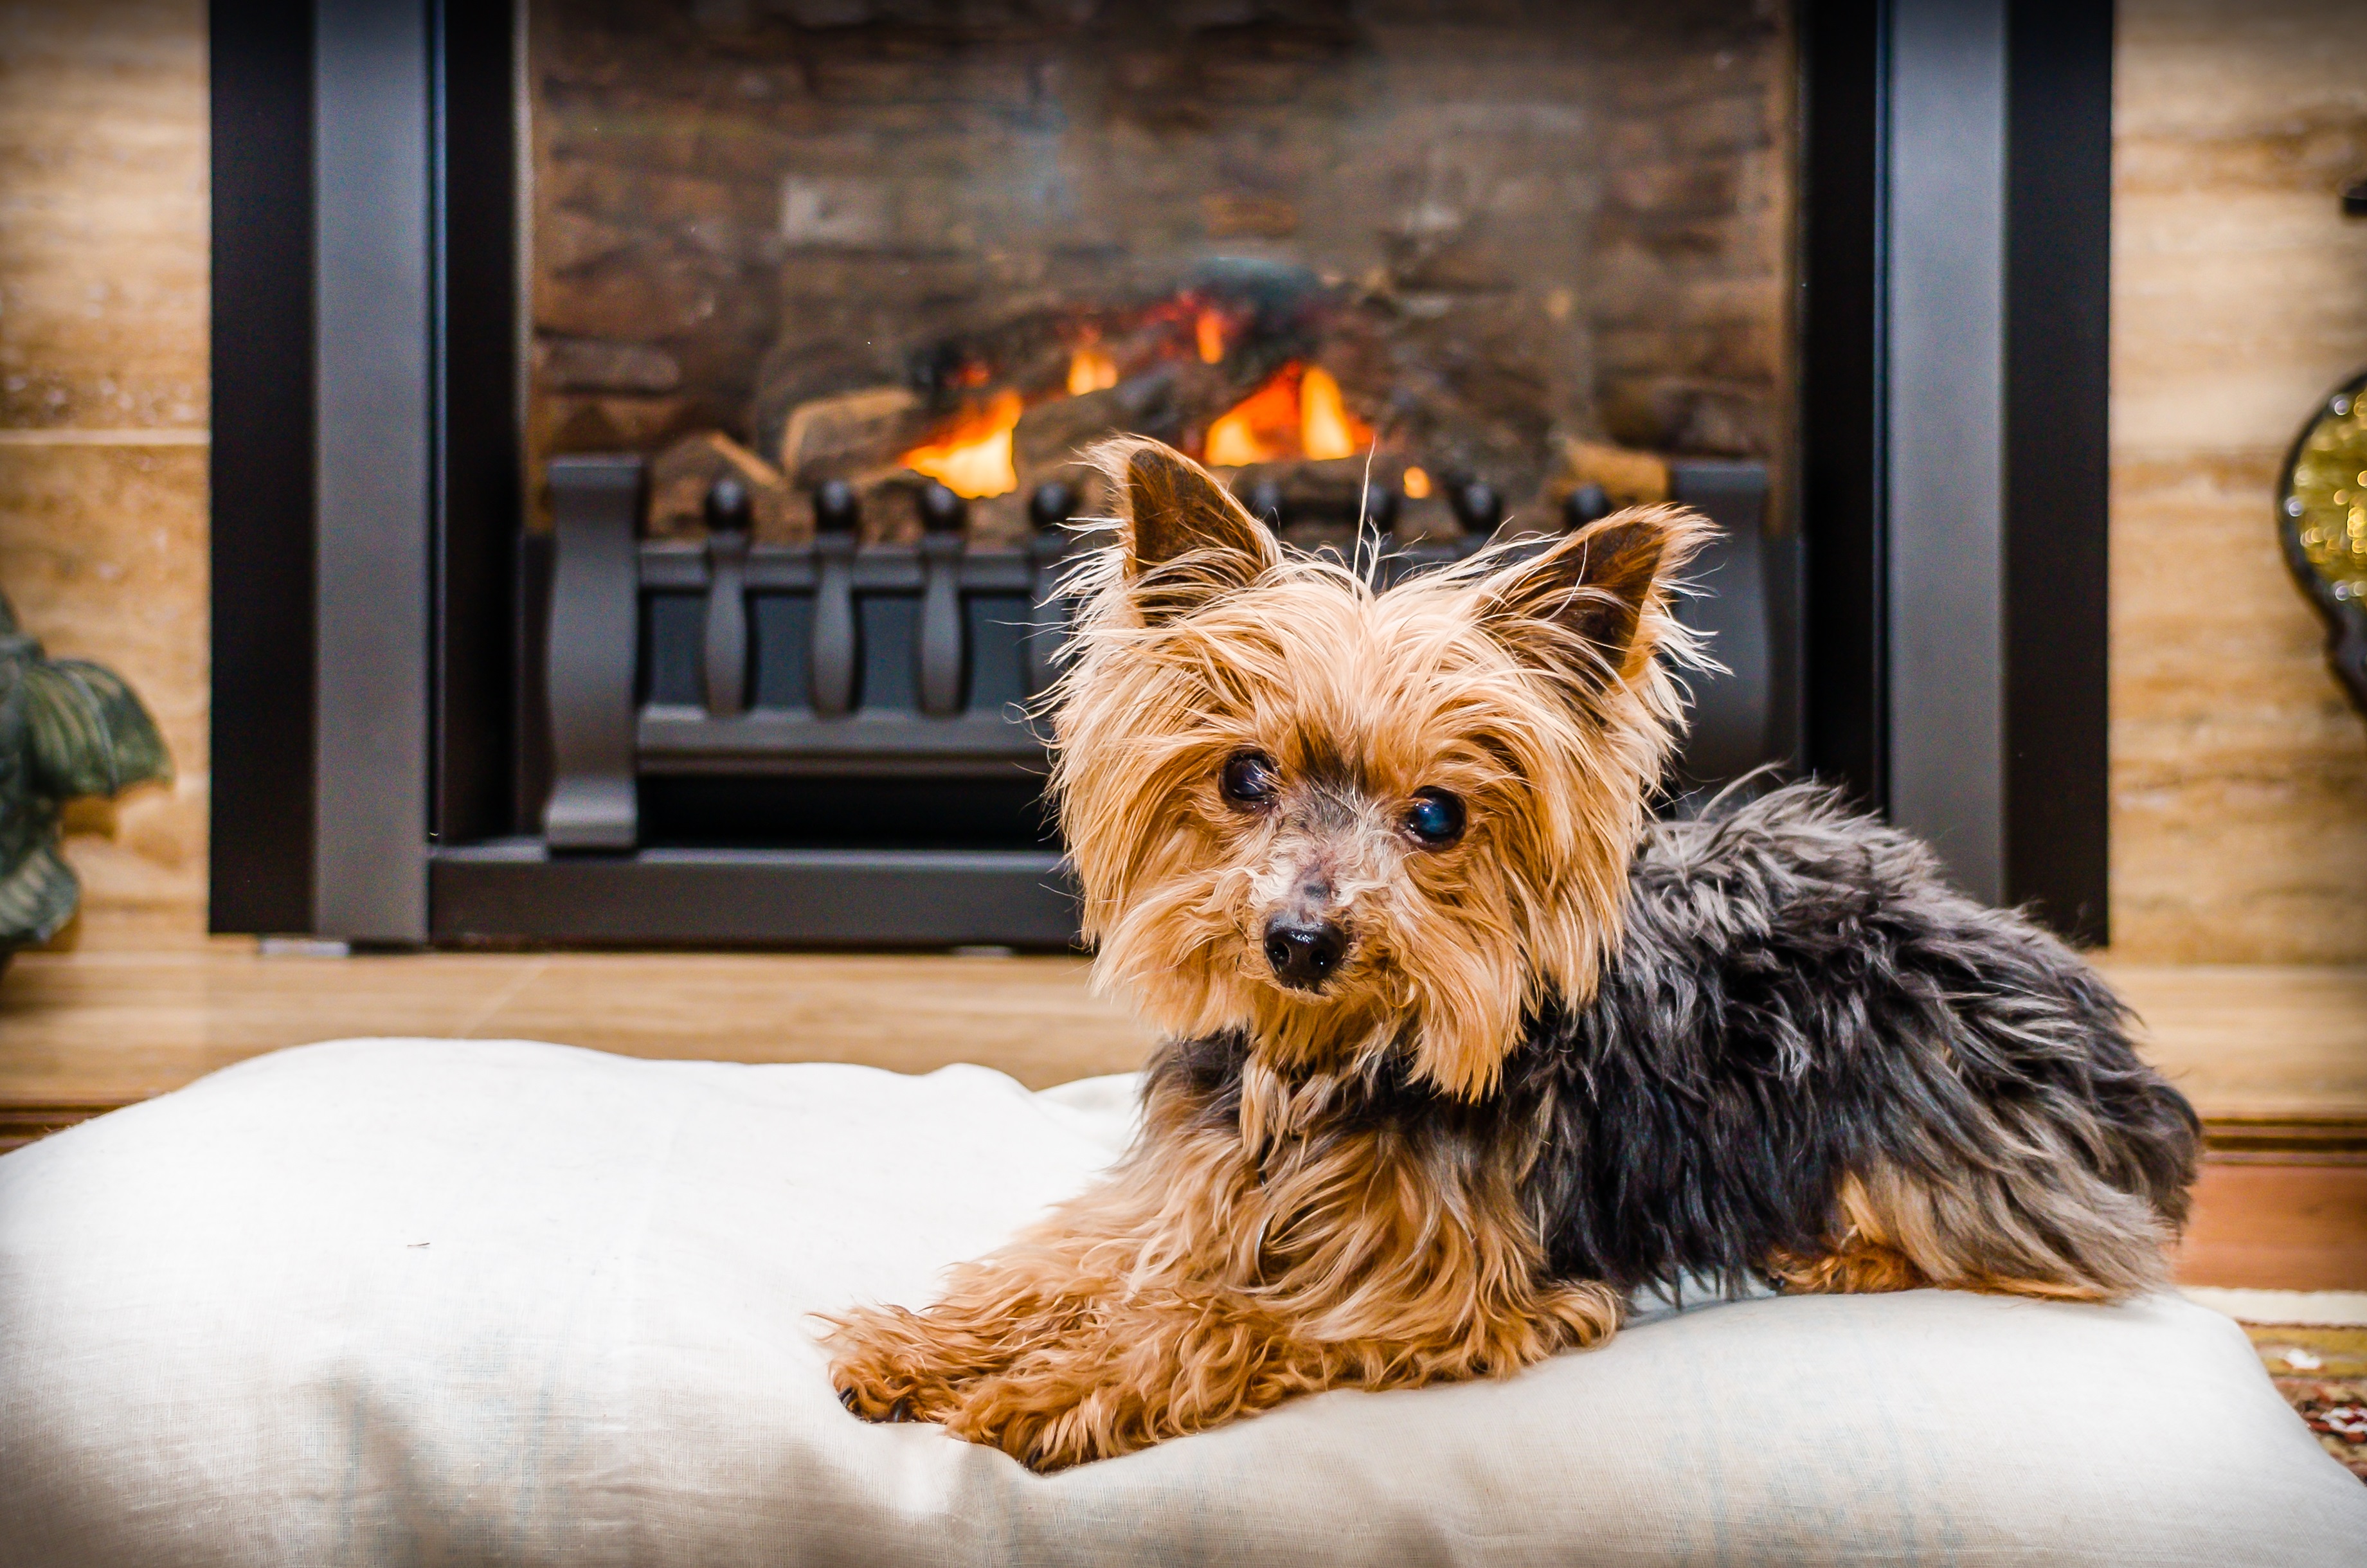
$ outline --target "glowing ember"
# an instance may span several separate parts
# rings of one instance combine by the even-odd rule
[[[1090,342],[1072,350],[1067,382],[1069,395],[1074,396],[1115,387],[1119,378],[1116,364],[1109,355]]]
[[[1419,500],[1429,496],[1432,489],[1430,478],[1422,468],[1410,466],[1404,472],[1402,477],[1402,492],[1408,498]]]
[[[982,406],[968,407],[936,438],[902,455],[902,466],[936,479],[965,498],[980,499],[1007,494],[1017,487],[1012,437],[1023,412],[1023,400],[1017,392],[1005,389]]]
[[[1223,359],[1226,347],[1225,322],[1221,313],[1213,309],[1204,308],[1197,314],[1195,324],[1195,335],[1198,356],[1205,364],[1217,364]]]
[[[1205,460],[1213,466],[1233,467],[1303,457],[1317,460],[1349,457],[1371,445],[1373,431],[1346,409],[1337,381],[1328,371],[1292,361],[1284,365],[1273,377],[1208,426],[1204,448]]]

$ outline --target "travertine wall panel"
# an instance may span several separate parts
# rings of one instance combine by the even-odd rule
[[[2175,961],[2367,961],[2367,730],[2323,664],[2321,627],[2286,576],[2273,534],[2272,488],[2288,443],[2318,396],[2367,363],[2367,224],[2339,217],[2337,191],[2367,168],[2367,75],[2359,72],[2355,13],[2322,0],[2124,0],[2120,8],[2114,206],[2112,472],[2112,877],[2114,950],[2126,957]]]
[[[0,7],[0,582],[24,625],[56,654],[100,659],[129,678],[161,721],[178,774],[171,789],[140,790],[111,810],[78,810],[67,850],[85,880],[87,910],[146,915],[142,925],[193,937],[203,930],[208,747],[207,292],[209,271],[205,6],[197,0],[94,0],[76,6],[29,4]]]
[[[207,416],[208,158],[204,6],[190,0],[97,0],[81,5],[22,4],[0,7],[0,424],[9,427],[203,426]]]
[[[51,655],[96,658],[116,668],[139,690],[162,727],[178,775],[170,789],[142,788],[108,810],[77,812],[68,848],[85,882],[88,906],[186,916],[193,930],[203,919],[206,824],[208,582],[205,451],[201,447],[0,448],[0,580],[25,626],[41,638]]]

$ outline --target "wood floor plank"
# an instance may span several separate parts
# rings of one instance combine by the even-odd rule
[[[834,1061],[922,1073],[955,1062],[983,1062],[1037,1087],[1139,1065],[1152,1040],[1118,1007],[1088,994],[1083,960],[1070,958],[777,954],[403,954],[325,958],[262,956],[252,942],[221,941],[195,949],[145,953],[111,949],[21,955],[0,980],[0,1104],[126,1102],[166,1091],[232,1062],[290,1045],[355,1035],[538,1039],[641,1056],[753,1062]]]
[[[469,1032],[475,1036],[549,1040],[639,1056],[758,1062],[832,1060],[922,1073],[958,1061],[989,1064],[1034,1087],[1140,1067],[1153,1040],[1119,1008],[1087,994],[1084,960],[1070,958],[853,955],[635,955],[629,959],[583,954],[549,956],[541,971]]]
[[[528,956],[469,954],[336,960],[261,958],[252,942],[220,942],[202,949],[148,953],[111,950],[20,954],[0,979],[0,1102],[136,1099],[175,1088],[220,1067],[289,1045],[357,1035],[457,1036],[541,960]]]

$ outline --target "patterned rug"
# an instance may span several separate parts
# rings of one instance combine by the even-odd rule
[[[2327,1450],[2365,1482],[2367,1478],[2367,1327],[2247,1324],[2242,1324],[2276,1387],[2306,1423]]]

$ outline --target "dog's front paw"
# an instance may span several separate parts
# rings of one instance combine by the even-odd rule
[[[1024,1356],[957,1390],[958,1405],[943,1418],[948,1430],[969,1440],[997,1448],[1040,1472],[1127,1454],[1261,1409],[1280,1398],[1282,1384],[1267,1374],[1278,1346],[1272,1324],[1245,1322],[1205,1300],[1106,1312],[1057,1338],[1036,1341]]]
[[[980,1381],[960,1391],[958,1405],[942,1418],[949,1431],[970,1441],[997,1448],[1039,1472],[1049,1472],[1139,1449],[1156,1439],[1139,1423],[1125,1420],[1125,1391],[1096,1381],[1101,1369],[1038,1367]]]
[[[855,1415],[873,1422],[939,1421],[956,1406],[959,1380],[976,1369],[946,1356],[931,1342],[925,1319],[902,1308],[866,1309],[827,1320],[833,1325],[828,1342],[834,1353],[831,1368],[832,1383],[842,1403]]]

